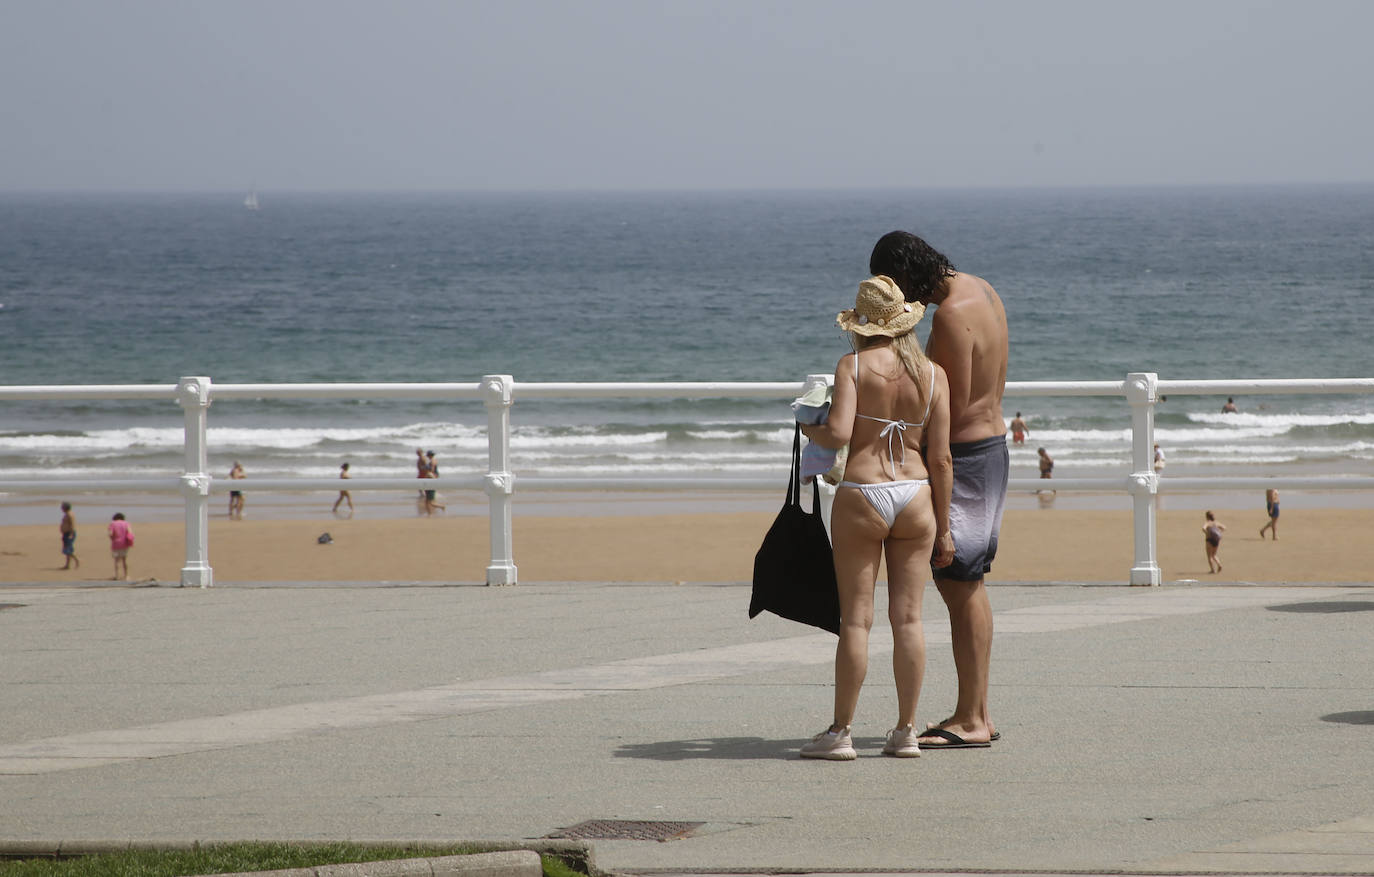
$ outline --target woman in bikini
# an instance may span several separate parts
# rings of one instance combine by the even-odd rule
[[[838,315],[837,323],[850,334],[856,352],[842,358],[836,366],[834,395],[827,423],[801,427],[809,439],[829,448],[850,447],[843,482],[838,486],[831,516],[831,533],[842,618],[836,657],[833,724],[801,749],[803,758],[854,760],[851,726],[868,663],[868,641],[874,613],[874,591],[880,562],[886,557],[888,576],[888,614],[894,641],[893,663],[898,703],[897,726],[888,733],[882,754],[898,757],[919,756],[915,715],[924,668],[925,645],[921,614],[923,594],[933,554],[935,565],[949,565],[955,552],[948,519],[953,467],[949,447],[949,388],[944,371],[924,356],[913,329],[924,313],[924,305],[905,302],[901,291],[889,277],[877,276],[861,283],[854,308]]]

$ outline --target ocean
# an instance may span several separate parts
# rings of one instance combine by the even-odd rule
[[[1305,187],[594,194],[259,194],[260,210],[245,210],[242,194],[118,195],[0,194],[0,334],[5,384],[175,383],[180,375],[209,375],[217,382],[476,381],[485,373],[508,373],[523,381],[791,381],[831,369],[848,347],[832,320],[851,303],[874,240],[894,228],[911,229],[999,290],[1009,314],[1012,380],[1121,380],[1129,371],[1155,371],[1163,379],[1374,377],[1367,308],[1374,302],[1374,185]],[[768,478],[785,471],[791,434],[788,400],[524,402],[516,399],[512,445],[516,475]],[[416,447],[436,450],[445,474],[485,469],[485,414],[479,402],[218,401],[210,410],[210,466],[219,477],[240,459],[251,476],[333,476],[346,459],[356,477],[408,476]],[[1156,436],[1176,474],[1374,474],[1374,398],[1367,396],[1237,396],[1240,414],[1220,414],[1223,397],[1176,396],[1159,407]],[[122,402],[0,402],[0,479],[145,477],[178,473],[181,465],[181,413],[174,403]],[[1009,398],[1006,415],[1022,410],[1032,430],[1027,446],[1013,448],[1013,477],[1036,477],[1035,447],[1048,448],[1059,476],[1124,474],[1129,468],[1129,410],[1122,399]]]

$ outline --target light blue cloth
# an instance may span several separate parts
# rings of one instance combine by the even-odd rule
[[[817,383],[809,388],[791,404],[797,422],[809,425],[822,424],[827,421],[833,394],[833,386]],[[838,450],[827,448],[809,439],[802,451],[800,461],[800,473],[803,481],[808,481],[817,476],[827,473],[835,466]]]

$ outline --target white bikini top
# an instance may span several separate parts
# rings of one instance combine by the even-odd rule
[[[934,380],[934,363],[930,362],[931,381],[928,393],[927,408],[920,423],[910,424],[902,420],[892,420],[860,414],[856,412],[854,416],[885,424],[884,428],[880,431],[879,437],[886,437],[888,441],[889,460],[892,465],[891,477],[895,480],[898,465],[894,455],[893,446],[894,437],[900,437],[908,427],[923,428],[929,416],[933,402]],[[854,376],[857,408],[858,379],[858,351],[854,351]],[[905,464],[905,445],[899,439],[898,444],[902,451],[902,464]]]

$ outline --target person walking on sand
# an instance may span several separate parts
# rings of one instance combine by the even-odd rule
[[[879,276],[861,282],[854,308],[840,313],[836,322],[851,335],[855,352],[842,358],[836,366],[834,392],[827,423],[801,426],[808,438],[826,448],[850,447],[843,479],[837,489],[830,519],[841,623],[835,661],[835,682],[832,724],[800,749],[801,758],[851,761],[857,756],[850,731],[868,664],[868,646],[874,611],[874,591],[880,563],[886,558],[888,582],[888,615],[893,637],[893,669],[897,692],[897,724],[888,734],[882,753],[894,757],[920,756],[915,714],[925,665],[925,644],[921,612],[928,565],[945,566],[955,558],[949,511],[953,464],[949,452],[949,384],[942,369],[922,354],[913,329],[926,311],[922,304],[905,302],[901,291],[889,277]]]
[[[416,455],[417,478],[426,479],[430,477],[429,463],[426,459],[423,448],[416,448]],[[423,512],[426,507],[425,501],[426,497],[426,492],[420,488],[418,495],[419,510]]]
[[[1213,512],[1209,510],[1205,512],[1206,520],[1202,528],[1205,538],[1205,548],[1210,573],[1218,573],[1223,569],[1219,558],[1218,551],[1222,535],[1226,527],[1215,519]]]
[[[1010,424],[1010,428],[1012,435],[1013,444],[1023,444],[1026,437],[1029,433],[1028,427],[1022,417],[1022,413],[1018,411]]]
[[[1260,529],[1259,534],[1263,542],[1266,530],[1271,531],[1272,539],[1277,541],[1277,522],[1280,514],[1279,503],[1279,490],[1272,488],[1266,490],[1265,498],[1266,504],[1266,510],[1270,520]]]
[[[71,568],[79,568],[80,562],[75,552],[76,530],[75,519],[70,502],[63,501],[60,506],[63,514],[60,524],[61,549],[65,559],[63,570]]]
[[[432,516],[435,510],[446,510],[446,505],[437,502],[437,490],[423,490],[424,508],[426,516]],[[420,477],[436,480],[439,476],[439,469],[434,450],[425,452],[424,470],[425,474]]]
[[[126,580],[128,576],[128,567],[127,560],[128,552],[134,543],[134,534],[123,513],[115,513],[108,528],[112,558],[114,562],[114,573],[113,580]]]
[[[228,515],[231,520],[242,520],[244,507],[244,497],[241,490],[230,490],[229,497]],[[242,480],[247,476],[240,462],[235,460],[228,475],[230,480]]]
[[[945,371],[949,387],[950,443],[953,465],[951,517],[955,554],[952,564],[932,569],[933,579],[950,615],[952,647],[958,680],[958,695],[954,712],[947,719],[929,725],[920,735],[920,745],[927,749],[945,747],[984,748],[1000,737],[989,716],[988,695],[993,628],[992,612],[984,580],[996,555],[1009,473],[1009,451],[1002,408],[1008,361],[1008,329],[1003,303],[991,285],[977,276],[957,271],[942,254],[914,234],[896,230],[879,239],[870,257],[870,273],[889,276],[900,286],[907,302],[936,305],[925,354]]]
[[[346,501],[348,506],[350,516],[354,510],[354,505],[349,491],[345,489],[341,489],[338,497],[332,508],[332,512],[337,514],[340,504]],[[347,461],[341,464],[339,478],[346,480],[351,477],[349,473],[350,464]]]

